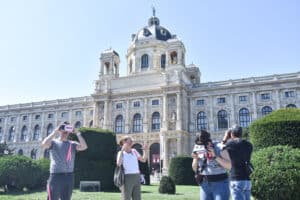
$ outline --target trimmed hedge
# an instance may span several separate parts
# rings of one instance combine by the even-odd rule
[[[116,189],[113,183],[113,175],[115,166],[116,152],[117,147],[116,138],[115,134],[109,131],[96,128],[81,128],[80,131],[87,143],[88,149],[84,151],[78,152],[75,159],[75,170],[74,168],[75,176],[75,187],[79,187],[80,181],[100,181],[101,185],[101,191],[108,191]],[[76,135],[71,135],[71,139],[77,140]]]
[[[166,194],[175,194],[176,192],[176,187],[174,182],[171,177],[167,176],[163,176],[160,182],[159,189],[159,193]]]
[[[300,148],[300,109],[291,108],[287,109],[282,109],[275,111],[261,119],[254,121],[250,126],[250,131],[251,135],[250,139],[253,144],[255,148],[262,148],[270,146],[279,145],[290,145],[294,147]]]
[[[300,195],[299,191],[300,185],[300,149],[294,148],[287,146],[275,146],[271,147],[265,148],[255,152],[252,157],[252,162],[254,166],[255,170],[251,175],[252,183],[252,195],[257,199],[282,199],[289,200],[300,199]]]
[[[23,156],[2,156],[4,157],[0,157],[0,187],[6,188],[9,190],[23,190],[24,188],[31,189],[35,189],[35,188],[37,184],[40,179],[40,171],[41,171],[38,165],[30,158]]]
[[[190,157],[184,156],[179,156],[172,158],[171,161],[169,168],[169,175],[174,181],[176,185],[196,185],[195,179],[194,177],[194,173],[192,169],[192,160],[194,160]]]
[[[39,189],[46,188],[47,182],[48,179],[50,174],[49,170],[50,166],[50,160],[48,159],[43,158],[35,161],[34,161],[37,165],[39,169],[39,179],[37,180],[37,184],[35,185],[35,189]]]

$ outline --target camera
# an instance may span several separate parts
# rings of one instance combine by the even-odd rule
[[[69,133],[72,133],[74,129],[72,125],[64,124],[60,126],[59,130],[61,131],[65,131]]]

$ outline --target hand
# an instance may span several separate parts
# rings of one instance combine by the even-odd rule
[[[227,130],[225,133],[222,141],[224,142],[222,143],[226,143],[227,140],[230,139],[231,135],[230,134],[230,130]]]
[[[215,157],[216,155],[213,147],[211,146],[209,146],[207,147],[208,153],[210,156],[211,157]]]
[[[142,148],[145,152],[146,151],[148,150],[148,144],[146,143],[145,142]]]
[[[194,152],[191,154],[191,155],[193,159],[198,159],[198,154]]]

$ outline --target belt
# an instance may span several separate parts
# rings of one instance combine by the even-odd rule
[[[210,175],[202,175],[204,176],[204,180],[206,180],[208,182],[215,182],[224,180],[228,178],[228,177],[227,173],[222,173],[224,174]]]

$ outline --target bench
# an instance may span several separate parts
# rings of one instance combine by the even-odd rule
[[[80,191],[83,192],[100,192],[100,181],[80,181]]]

